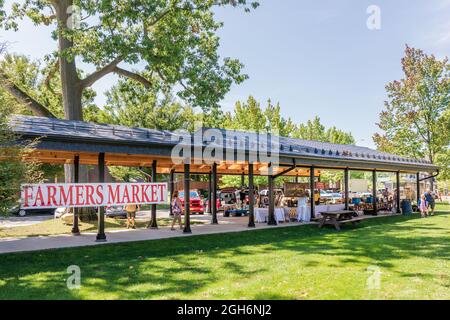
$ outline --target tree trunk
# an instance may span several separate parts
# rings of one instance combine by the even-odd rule
[[[74,45],[70,40],[65,38],[64,33],[70,25],[70,19],[72,19],[73,9],[73,0],[60,0],[54,2],[55,11],[57,16],[58,32],[59,54],[60,72],[62,87],[63,102],[65,114],[65,118],[69,120],[83,120],[81,100],[82,94],[81,82],[78,76],[75,59],[66,55]]]
[[[82,104],[82,90],[81,81],[78,76],[75,58],[67,55],[67,54],[73,46],[73,42],[65,38],[64,31],[71,27],[75,27],[71,22],[72,14],[76,14],[73,7],[73,0],[58,0],[53,2],[57,17],[60,72],[65,119],[83,121]],[[90,221],[96,218],[94,208],[82,208],[78,211],[81,221]],[[79,170],[79,182],[88,182],[88,167],[85,165],[80,165]],[[65,179],[67,183],[73,181],[73,164],[64,164],[65,174]]]

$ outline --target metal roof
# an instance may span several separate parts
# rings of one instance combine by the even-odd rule
[[[115,125],[90,123],[86,122],[40,117],[16,115],[10,119],[10,127],[15,133],[28,137],[41,137],[45,139],[57,138],[58,140],[75,141],[87,141],[99,143],[111,143],[131,145],[135,144],[148,145],[175,146],[186,135],[179,132],[139,128],[133,128]],[[365,147],[350,145],[345,145],[316,141],[273,136],[269,136],[268,151],[278,151],[280,155],[295,158],[312,158],[325,160],[368,161],[374,163],[404,166],[427,171],[438,168],[426,159],[413,159],[382,152]],[[228,133],[232,135],[221,142],[224,149],[230,146],[234,146],[238,149],[251,150],[249,142],[258,140],[258,135],[254,133],[241,131],[232,131],[221,129],[213,129],[223,134]],[[195,141],[192,135],[188,135],[190,141]],[[208,142],[202,140],[201,145],[205,146]],[[202,128],[203,133],[210,129]]]

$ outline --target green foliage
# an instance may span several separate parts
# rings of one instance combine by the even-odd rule
[[[293,134],[294,137],[297,138],[309,140],[314,140],[339,144],[355,144],[355,140],[351,133],[340,130],[333,126],[333,127],[326,129],[324,125],[321,123],[320,118],[316,116],[313,121],[309,120],[304,124],[299,124]]]
[[[143,85],[137,84],[130,80],[127,79],[118,81],[120,82],[107,92],[107,103],[104,109],[99,112],[99,121],[108,123],[117,124],[134,127],[140,127],[161,130],[176,130],[181,128],[192,131],[194,127],[195,115],[193,109],[174,101],[169,90],[164,90],[163,94],[158,94],[158,90],[147,90]]]
[[[440,165],[445,177],[449,177],[448,156],[450,141],[450,65],[447,58],[439,60],[433,55],[427,55],[422,50],[406,47],[405,54],[402,63],[404,78],[398,81],[393,81],[386,86],[388,99],[385,103],[385,109],[380,115],[380,121],[378,125],[382,132],[374,135],[374,140],[379,150],[416,158],[426,158]]]
[[[6,54],[0,62],[0,68],[14,84],[23,90],[30,96],[40,102],[58,118],[63,118],[64,114],[62,101],[61,84],[60,77],[58,72],[58,66],[53,60],[46,63],[38,60],[31,60],[24,55]],[[0,100],[2,103],[2,108],[10,114],[21,114],[32,115],[31,111],[20,101],[11,96],[7,91],[0,86]],[[89,89],[83,91],[82,101],[85,120],[90,121],[96,121],[96,115],[100,109],[94,103],[94,99],[96,95],[93,90]]]
[[[250,131],[261,133],[272,133],[280,136],[322,141],[340,144],[354,144],[355,140],[351,134],[333,127],[326,129],[324,125],[320,123],[320,118],[316,117],[313,121],[308,120],[305,124],[295,124],[291,118],[285,118],[281,116],[281,109],[279,103],[273,105],[269,99],[266,107],[262,108],[259,102],[254,97],[250,96],[246,102],[237,101],[234,110],[225,114],[222,126],[227,129]]]
[[[131,182],[136,180],[137,179],[142,179],[143,181],[147,181],[147,179],[146,175],[136,168],[131,167],[111,166],[108,167],[110,173],[117,181],[122,182]]]
[[[9,129],[7,123],[9,112],[9,110],[5,109],[0,104],[0,159],[2,159],[0,162],[0,215],[4,215],[8,213],[8,209],[17,204],[19,197],[20,184],[26,182],[38,182],[42,181],[43,176],[38,163],[30,162],[24,163],[21,159],[32,147],[31,143],[25,146],[21,147],[11,144],[18,138]]]

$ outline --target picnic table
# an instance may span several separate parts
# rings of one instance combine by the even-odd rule
[[[340,230],[340,225],[346,223],[351,222],[349,223],[355,224],[362,219],[358,216],[356,212],[351,210],[337,210],[335,211],[330,211],[320,212],[321,218],[319,221],[319,228],[321,228],[325,225],[332,225],[337,229],[335,230]]]

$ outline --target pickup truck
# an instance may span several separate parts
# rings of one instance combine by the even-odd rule
[[[197,191],[190,191],[190,196],[189,194],[190,200],[190,213],[193,213],[204,214],[204,207],[202,203],[201,199]],[[180,191],[179,193],[179,197],[182,204],[183,209],[185,204],[184,201],[184,191]]]

